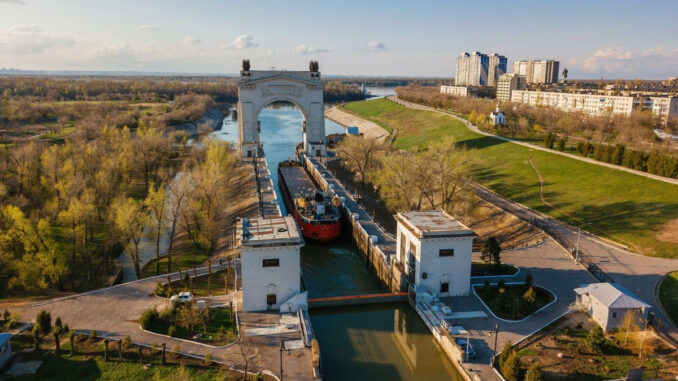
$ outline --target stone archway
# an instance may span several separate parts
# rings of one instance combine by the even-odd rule
[[[323,98],[323,93],[320,75],[319,71],[259,71],[249,70],[248,64],[243,66],[240,77],[238,85],[238,95],[239,99],[237,105],[238,119],[239,149],[243,157],[260,156],[261,146],[259,138],[260,128],[258,119],[260,111],[265,107],[275,102],[289,102],[297,106],[303,114],[304,121],[302,126],[304,151],[310,156],[325,156],[326,150]]]

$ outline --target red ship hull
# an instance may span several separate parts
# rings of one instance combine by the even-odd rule
[[[317,190],[317,187],[306,173],[305,169],[300,166],[291,166],[278,169],[280,187],[283,199],[287,210],[296,220],[301,230],[303,237],[313,241],[322,242],[320,243],[328,242],[338,237],[341,233],[341,218],[330,221],[315,221],[306,219],[298,213],[294,203],[293,195],[305,189],[313,188]]]

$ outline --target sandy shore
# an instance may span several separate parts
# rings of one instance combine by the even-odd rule
[[[336,106],[335,106],[325,110],[325,116],[329,119],[344,126],[355,126],[359,127],[360,132],[364,134],[364,136],[371,138],[377,138],[383,140],[387,139],[389,133],[377,124],[353,115],[342,110]]]

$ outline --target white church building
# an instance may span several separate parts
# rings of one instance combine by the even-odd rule
[[[306,292],[301,293],[300,248],[304,245],[304,241],[292,216],[284,217],[267,217],[254,220],[241,219],[238,224],[238,245],[241,252],[243,311],[259,311],[274,310],[284,312],[293,312],[306,303]]]
[[[396,215],[397,225],[397,261],[401,263],[405,272],[413,281],[415,292],[425,292],[442,297],[451,296],[466,295],[470,293],[470,284],[472,253],[472,243],[476,235],[473,231],[442,210],[432,210],[430,211],[417,211],[401,212]]]

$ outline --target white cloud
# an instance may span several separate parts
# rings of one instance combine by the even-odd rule
[[[302,44],[291,50],[294,53],[301,54],[322,53],[329,51],[325,49],[314,48],[304,45],[306,44]]]
[[[637,51],[627,49],[621,46],[617,46],[598,49],[588,56],[572,58],[569,63],[582,71],[604,75],[626,76],[631,75],[639,76],[647,78],[652,77],[663,77],[672,73],[678,65],[678,48],[674,48],[658,47]]]
[[[22,0],[0,0],[0,3],[7,3],[20,4],[24,4],[26,3]]]
[[[195,44],[199,44],[202,43],[202,40],[197,38],[193,36],[187,36],[182,42],[182,44],[187,45]]]
[[[31,25],[16,25],[4,30],[0,31],[0,52],[11,54],[32,54],[41,53],[52,48],[58,47],[69,46],[73,44],[73,39],[67,36],[55,35],[51,35],[44,32],[39,26],[33,24]]]
[[[138,57],[137,52],[129,43],[122,43],[120,44],[100,44],[86,51],[85,56],[92,59],[121,60],[127,60],[131,61],[136,59]]]
[[[386,50],[386,48],[385,44],[380,42],[375,41],[371,41],[367,43],[367,47],[371,50],[379,51],[380,50]]]
[[[253,35],[248,34],[243,34],[235,39],[231,42],[225,45],[226,47],[239,50],[242,50],[250,48],[257,47],[258,43],[254,41]]]
[[[142,31],[157,31],[159,28],[157,26],[145,24],[144,25],[140,25],[135,28],[136,29]]]

